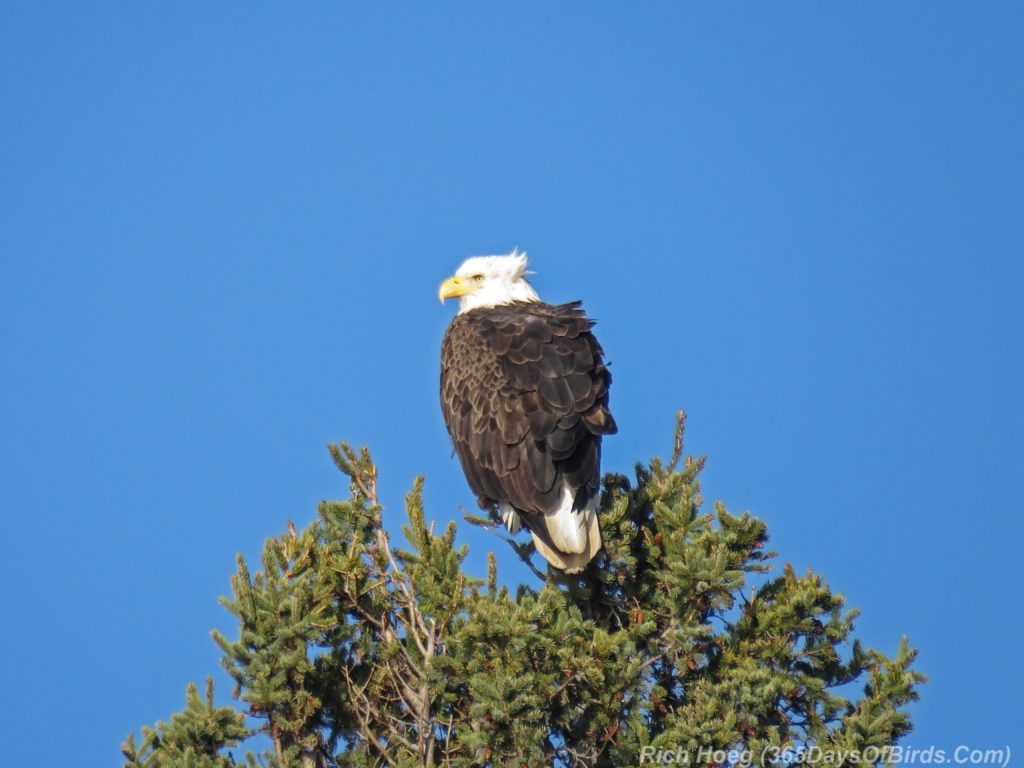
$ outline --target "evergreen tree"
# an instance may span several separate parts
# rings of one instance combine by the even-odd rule
[[[911,729],[907,708],[924,676],[910,668],[915,654],[903,639],[893,659],[850,638],[856,615],[817,573],[798,574],[789,566],[772,576],[765,523],[747,514],[733,516],[721,505],[703,513],[699,479],[704,460],[683,459],[683,417],[680,413],[672,459],[636,466],[634,479],[609,473],[604,480],[600,519],[605,548],[581,575],[535,569],[531,543],[512,545],[537,574],[537,582],[511,590],[500,583],[493,553],[485,580],[471,577],[461,570],[468,549],[456,546],[454,522],[438,533],[425,519],[420,478],[406,498],[408,550],[394,546],[381,526],[376,469],[366,448],[357,452],[345,443],[329,447],[334,461],[351,482],[348,500],[321,503],[317,520],[300,532],[290,522],[286,533],[265,542],[261,569],[253,574],[241,556],[224,605],[239,623],[235,639],[213,632],[243,709],[215,706],[211,681],[204,702],[190,685],[185,710],[143,732],[141,749],[130,736],[123,746],[126,768],[218,768],[237,764],[228,749],[262,733],[272,748],[246,754],[243,764],[273,768],[347,766],[626,766],[663,761],[709,765],[743,762],[742,749],[759,765],[774,761],[784,749],[864,750],[869,762],[884,762],[885,751]],[[804,763],[828,762],[827,756],[808,751]],[[495,511],[487,518],[468,517],[473,524],[494,525]]]

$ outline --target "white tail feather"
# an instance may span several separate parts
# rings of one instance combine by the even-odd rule
[[[554,550],[534,533],[533,538],[537,550],[555,567],[570,573],[580,572],[597,553],[601,546],[601,539],[597,516],[598,496],[594,495],[583,509],[576,511],[572,510],[575,493],[565,484],[560,506],[557,511],[545,517],[547,533],[554,546]]]
[[[574,493],[563,480],[563,491],[560,506],[554,513],[546,516],[545,521],[549,536],[556,549],[566,554],[579,554],[583,552],[587,544],[586,528],[585,524],[588,510],[573,511]]]
[[[547,535],[554,547],[549,546],[541,537],[531,531],[536,549],[552,566],[570,573],[580,572],[601,549],[601,539],[597,516],[598,498],[596,494],[582,510],[573,511],[574,492],[564,484],[562,497],[558,510],[542,518]],[[510,504],[503,502],[499,506],[499,512],[506,527],[513,535],[520,531],[520,517],[518,511]]]

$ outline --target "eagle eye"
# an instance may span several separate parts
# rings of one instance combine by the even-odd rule
[[[484,275],[482,274],[474,274],[471,279],[475,281],[479,282],[484,280]]]

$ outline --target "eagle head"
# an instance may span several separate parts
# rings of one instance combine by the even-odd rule
[[[527,270],[527,253],[514,250],[509,255],[477,256],[469,258],[456,270],[455,274],[441,284],[438,294],[442,303],[448,298],[458,297],[460,301],[460,314],[474,309],[499,306],[516,302],[540,301],[538,295],[526,280]]]

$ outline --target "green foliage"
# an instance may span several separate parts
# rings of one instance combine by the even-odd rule
[[[136,747],[134,735],[130,735],[122,746],[126,768],[225,768],[234,764],[231,758],[222,754],[224,749],[236,745],[249,736],[241,713],[230,707],[216,707],[214,703],[214,687],[212,679],[208,677],[205,701],[201,699],[195,685],[190,683],[187,688],[185,709],[173,716],[170,723],[159,722],[155,728],[143,727],[141,748]]]
[[[699,478],[704,460],[682,459],[683,420],[680,416],[672,460],[637,466],[634,480],[610,473],[605,479],[600,518],[605,550],[579,575],[551,570],[513,592],[499,583],[494,555],[483,581],[462,572],[467,547],[456,547],[454,522],[438,534],[423,514],[421,478],[406,498],[408,549],[393,548],[381,525],[375,467],[367,451],[331,445],[332,458],[351,483],[348,500],[321,503],[318,519],[300,533],[294,527],[265,543],[261,570],[253,574],[240,557],[230,597],[221,600],[238,622],[237,640],[213,632],[251,728],[236,709],[214,707],[211,683],[204,703],[190,685],[186,709],[155,729],[144,728],[141,751],[130,736],[123,747],[127,768],[217,767],[236,764],[225,751],[255,732],[269,736],[271,751],[245,757],[250,766],[619,766],[638,765],[642,750],[750,749],[756,757],[766,748],[813,744],[839,750],[891,745],[911,729],[906,707],[925,678],[911,669],[914,653],[903,640],[894,659],[850,640],[856,615],[818,574],[797,575],[789,565],[772,578],[765,523],[745,513],[735,517],[718,504],[712,514],[702,512]],[[530,545],[513,544],[519,555],[530,561]]]

